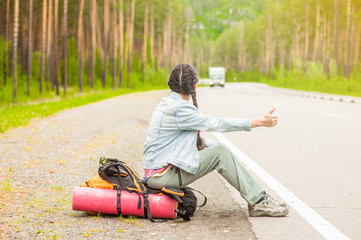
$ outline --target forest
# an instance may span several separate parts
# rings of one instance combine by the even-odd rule
[[[227,69],[226,81],[242,81],[263,82],[276,86],[349,95],[361,96],[361,70],[360,63],[361,25],[361,1],[351,0],[242,0],[177,0],[25,0],[1,0],[0,8],[0,102],[5,103],[68,95],[113,89],[165,88],[170,70],[179,63],[193,64],[201,78],[208,78],[208,66],[223,66]]]

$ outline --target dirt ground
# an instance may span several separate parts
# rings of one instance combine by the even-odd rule
[[[153,91],[153,92],[130,94],[67,110],[43,119],[34,120],[27,126],[11,130],[0,136],[0,239],[9,239],[139,239],[256,239],[247,218],[246,210],[232,200],[229,192],[218,174],[214,172],[191,185],[208,196],[207,206],[198,209],[190,222],[179,219],[158,223],[151,223],[148,219],[119,217],[115,215],[105,215],[93,216],[86,213],[72,210],[72,188],[90,179],[97,171],[98,161],[101,156],[114,157],[127,162],[142,175],[142,151],[152,111],[162,96],[168,95],[168,91]]]

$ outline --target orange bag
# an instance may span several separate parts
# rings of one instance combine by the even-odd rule
[[[114,189],[114,186],[117,184],[110,183],[106,181],[99,176],[99,174],[96,174],[93,178],[88,181],[87,181],[80,186],[83,187],[100,188],[105,189]]]

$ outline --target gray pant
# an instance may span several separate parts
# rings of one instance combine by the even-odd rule
[[[258,184],[227,147],[221,144],[218,144],[204,149],[199,152],[200,159],[199,166],[197,173],[193,175],[175,167],[173,167],[166,172],[163,176],[152,177],[148,179],[147,183],[150,188],[159,189],[165,186],[178,188],[182,188],[186,186],[215,169],[234,187],[239,191],[241,195],[249,204],[253,205],[260,199],[262,194],[264,191]],[[180,186],[177,170],[181,172],[182,185]]]

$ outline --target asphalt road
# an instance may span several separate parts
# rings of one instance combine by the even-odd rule
[[[274,128],[257,128],[249,132],[241,132],[223,133],[228,139],[295,195],[322,217],[350,239],[361,239],[361,233],[361,131],[361,104],[317,99],[288,95],[277,89],[260,84],[242,83],[229,83],[223,88],[217,88],[201,87],[197,89],[199,107],[202,113],[216,116],[242,118],[255,118],[263,116],[275,106],[275,114],[279,115],[279,124]],[[324,238],[313,226],[292,209],[286,218],[248,218],[258,239],[320,239]],[[269,192],[277,196],[262,180],[255,176],[262,186]],[[245,202],[234,191],[235,200],[246,208]],[[214,136],[207,133],[207,137],[214,138]]]

